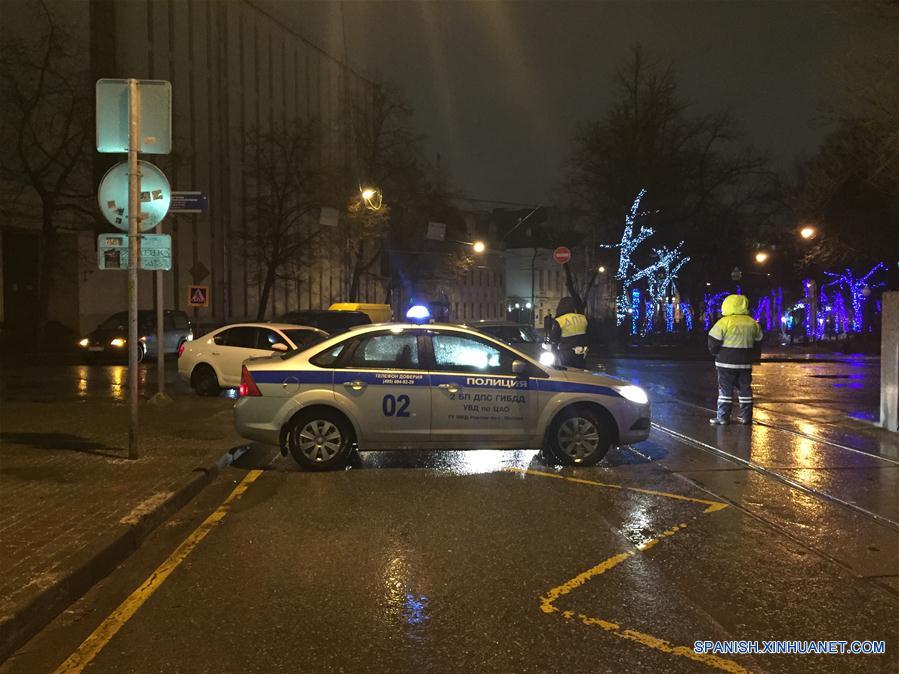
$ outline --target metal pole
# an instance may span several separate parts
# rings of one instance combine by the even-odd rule
[[[157,393],[160,397],[165,395],[165,359],[164,326],[164,278],[162,269],[155,272],[156,295],[156,337],[157,359]],[[161,221],[156,227],[156,234],[163,234]]]
[[[128,217],[129,223],[129,289],[128,370],[129,401],[130,409],[129,434],[129,459],[139,459],[138,432],[139,428],[138,409],[139,398],[138,355],[138,274],[140,250],[139,229],[140,207],[140,179],[138,159],[139,143],[139,96],[138,79],[129,79],[129,149],[128,153],[129,171]]]

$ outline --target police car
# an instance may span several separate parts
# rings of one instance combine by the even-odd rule
[[[546,457],[566,465],[592,465],[601,460],[611,446],[646,440],[650,431],[650,405],[644,390],[625,381],[588,371],[547,367],[518,350],[477,331],[459,325],[377,324],[357,327],[300,352],[272,358],[250,359],[243,364],[239,399],[234,408],[237,433],[250,440],[279,445],[306,469],[321,470],[343,467],[355,448],[367,450],[430,449],[518,449],[543,447]]]

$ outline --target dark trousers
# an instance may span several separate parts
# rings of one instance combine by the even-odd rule
[[[751,369],[737,369],[717,367],[718,390],[717,407],[717,418],[722,419],[728,419],[732,409],[732,397],[734,388],[738,389],[739,415],[740,419],[751,420],[752,416],[752,397],[751,382],[752,376]]]

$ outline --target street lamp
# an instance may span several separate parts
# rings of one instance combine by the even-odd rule
[[[801,228],[799,233],[802,238],[806,240],[809,240],[813,238],[817,235],[817,231],[815,227],[808,225]]]
[[[485,252],[486,248],[486,244],[482,241],[478,240],[472,244],[473,250],[476,254],[480,254]]]
[[[600,274],[605,273],[606,270],[604,266],[599,266],[597,271],[598,271]]]
[[[382,207],[382,193],[377,187],[360,187],[360,194],[365,205],[369,210],[376,211]]]
[[[756,263],[761,264],[765,263],[769,259],[769,254],[764,251],[759,251],[755,256]]]

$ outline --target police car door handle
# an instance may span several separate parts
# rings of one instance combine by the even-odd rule
[[[450,393],[457,393],[460,387],[457,383],[441,383],[443,384],[438,384],[438,388],[446,390]]]
[[[355,391],[360,391],[366,388],[367,384],[363,381],[359,380],[350,381],[344,382],[344,386],[351,389]]]

